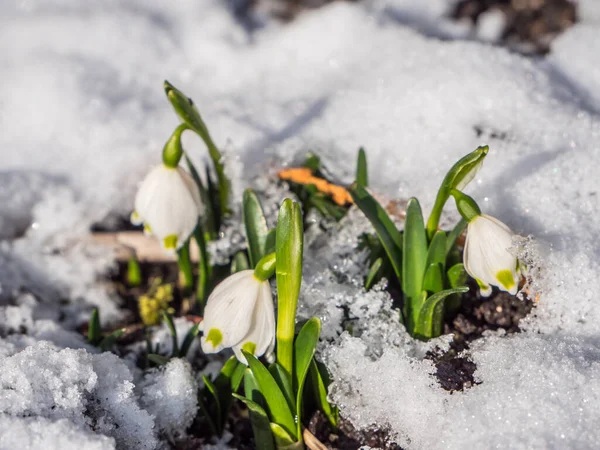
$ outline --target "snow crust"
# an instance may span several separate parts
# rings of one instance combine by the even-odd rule
[[[399,444],[409,449],[496,448],[596,448],[600,438],[599,308],[600,276],[598,168],[600,164],[600,45],[599,10],[596,0],[580,1],[582,22],[559,36],[548,57],[534,61],[475,40],[460,26],[443,18],[448,2],[394,1],[358,5],[338,3],[304,15],[287,25],[271,23],[249,32],[219,0],[168,2],[31,1],[0,4],[0,62],[5,82],[0,85],[0,186],[0,448],[37,448],[40,442],[60,448],[155,448],[166,443],[165,435],[183,433],[195,414],[195,383],[187,363],[177,360],[145,377],[125,360],[90,349],[74,330],[99,305],[104,324],[118,319],[123,311],[97,278],[115,263],[108,252],[82,243],[92,223],[131,211],[136,185],[160,157],[160,148],[178,122],[162,92],[162,79],[168,79],[195,99],[217,144],[225,149],[238,201],[244,187],[266,171],[264,162],[273,158],[285,164],[312,149],[345,181],[351,181],[358,146],[367,148],[372,190],[389,200],[417,196],[427,214],[442,177],[454,161],[480,144],[490,144],[488,159],[468,190],[485,212],[499,218],[518,233],[536,237],[526,250],[540,268],[535,282],[541,298],[535,311],[524,323],[525,332],[511,337],[489,334],[468,352],[477,365],[477,386],[453,395],[441,390],[424,355],[431,346],[447,346],[448,336],[423,345],[408,338],[385,290],[361,291],[365,256],[356,251],[357,235],[371,228],[355,209],[341,224],[324,232],[308,231],[300,316],[319,315],[325,324],[319,356],[333,372],[332,398],[356,427],[387,426]],[[189,135],[185,143],[194,161],[206,158],[203,146]],[[450,206],[446,220],[458,217]]]

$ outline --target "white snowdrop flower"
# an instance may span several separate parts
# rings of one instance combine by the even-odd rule
[[[253,270],[243,270],[228,277],[215,288],[209,297],[205,309],[202,327],[204,333],[200,343],[205,353],[214,353],[226,348],[231,347],[240,362],[247,364],[246,358],[242,355],[241,349],[247,351],[257,357],[266,354],[268,360],[272,355],[275,343],[275,323],[274,308],[271,290],[268,280],[263,281],[257,278]]]
[[[143,223],[145,232],[151,233],[157,237],[165,249],[174,251],[179,249],[193,232],[196,227],[199,216],[204,212],[197,185],[191,176],[180,167],[169,167],[165,164],[161,164],[150,171],[141,184],[135,199],[135,210],[131,216],[132,223],[137,224]]]
[[[495,218],[484,214],[479,214],[470,220],[468,224],[466,241],[464,249],[464,266],[466,270],[477,282],[480,288],[482,296],[486,297],[491,294],[491,285],[496,286],[513,295],[517,293],[522,267],[519,261],[509,250],[512,245],[513,233],[506,225]]]

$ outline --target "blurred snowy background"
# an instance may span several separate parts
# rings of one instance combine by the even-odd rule
[[[488,213],[500,218],[519,234],[535,236],[541,295],[540,303],[520,334],[482,338],[471,352],[480,386],[452,395],[438,387],[420,347],[409,342],[385,293],[361,293],[351,282],[341,286],[331,272],[345,269],[356,278],[361,264],[349,258],[358,230],[367,227],[357,214],[350,214],[346,231],[308,247],[313,266],[306,269],[303,292],[303,314],[318,313],[327,323],[325,334],[334,341],[321,355],[334,374],[333,399],[357,427],[388,426],[406,449],[503,448],[598,448],[600,441],[600,241],[597,234],[600,221],[600,0],[577,1],[578,22],[551,42],[546,56],[529,57],[492,44],[502,39],[503,18],[494,11],[474,25],[449,18],[455,2],[440,0],[395,0],[354,3],[337,2],[311,11],[297,11],[289,24],[269,18],[270,6],[237,16],[224,0],[148,1],[25,0],[0,2],[0,352],[0,449],[153,448],[167,445],[162,438],[182,432],[195,414],[196,381],[187,364],[175,361],[162,371],[143,376],[133,364],[88,347],[74,330],[97,305],[106,324],[121,317],[119,306],[98,278],[115,264],[109,252],[81,244],[93,223],[129,214],[136,186],[149,167],[159,162],[161,147],[178,121],[164,95],[161,82],[166,78],[195,100],[217,143],[225,150],[237,197],[271,157],[287,162],[311,149],[323,156],[326,164],[350,182],[358,146],[367,148],[373,189],[394,199],[418,196],[427,213],[445,171],[456,159],[484,143],[492,149],[483,168],[468,190]],[[361,337],[338,336],[341,306],[351,307],[365,331]],[[194,159],[204,158],[205,149],[191,136],[186,144]]]

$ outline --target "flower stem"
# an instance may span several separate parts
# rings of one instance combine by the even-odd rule
[[[276,253],[274,252],[264,256],[264,257],[259,260],[254,271],[255,277],[261,281],[266,281],[275,274],[276,262]]]
[[[196,291],[196,297],[199,313],[202,316],[208,290],[208,286],[211,276],[212,269],[209,263],[209,258],[206,249],[205,235],[199,223],[194,233],[194,237],[198,246],[199,251],[198,274],[198,283]]]
[[[473,179],[481,166],[489,150],[488,146],[482,146],[460,159],[449,171],[446,175],[438,191],[435,202],[427,222],[426,228],[428,239],[430,242],[438,228],[442,211],[451,193],[451,189],[462,189]]]
[[[174,131],[166,143],[163,149],[162,156],[163,162],[167,167],[174,168],[178,167],[180,161],[183,154],[183,150],[181,142],[181,136],[182,132],[190,128],[184,123],[178,126]]]
[[[481,211],[479,207],[473,198],[463,193],[456,189],[452,189],[450,192],[453,197],[454,197],[458,211],[467,223],[474,219],[477,216],[481,215]]]
[[[194,283],[190,255],[190,243],[189,238],[182,247],[178,251],[178,265],[183,279],[182,286],[186,296],[193,288]]]

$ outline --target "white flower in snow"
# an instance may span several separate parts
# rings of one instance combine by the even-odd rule
[[[178,250],[193,232],[197,224],[199,216],[204,212],[197,185],[191,176],[180,167],[171,167],[161,164],[153,169],[142,182],[135,199],[135,210],[131,217],[132,224],[144,224],[145,231],[152,233],[158,238],[165,249],[170,250]]]
[[[248,364],[242,353],[242,349],[258,357],[266,353],[267,359],[271,358],[275,343],[275,325],[274,308],[271,290],[268,280],[262,281],[256,277],[253,270],[243,270],[228,277],[215,288],[209,297],[205,308],[202,328],[204,333],[200,343],[205,353],[214,353],[226,348],[231,347],[240,363]]]
[[[513,244],[513,233],[506,225],[493,217],[484,214],[480,214],[471,219],[468,224],[466,241],[464,249],[464,265],[466,270],[477,282],[481,291],[481,295],[486,297],[491,294],[491,285],[496,286],[514,296],[517,292],[521,273],[524,268],[516,257],[508,251]]]

